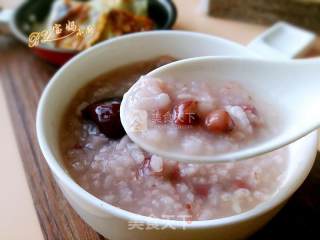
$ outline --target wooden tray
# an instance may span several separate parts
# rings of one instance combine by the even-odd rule
[[[18,141],[20,153],[23,161],[24,167],[36,210],[45,239],[62,240],[86,240],[105,239],[96,233],[78,217],[66,201],[55,182],[41,153],[37,142],[35,130],[35,119],[37,104],[43,89],[52,75],[57,69],[53,66],[45,63],[32,55],[31,51],[10,38],[0,40],[0,75],[11,114],[11,118],[15,129],[15,134]],[[318,219],[320,216],[320,162],[319,157],[315,164],[311,173],[306,181],[296,194],[292,197],[284,209],[263,229],[250,239],[254,240],[275,239],[314,239],[318,230]]]

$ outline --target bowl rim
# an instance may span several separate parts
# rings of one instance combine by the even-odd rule
[[[227,45],[245,49],[251,57],[256,57],[254,53],[239,44],[221,38],[206,34],[184,31],[153,31],[149,32],[135,33],[129,35],[118,37],[105,42],[100,43],[82,52],[76,56],[59,69],[48,83],[43,92],[39,102],[36,117],[36,132],[41,151],[46,161],[54,175],[76,195],[81,197],[83,201],[99,210],[107,216],[113,215],[113,217],[128,221],[133,221],[142,222],[148,224],[156,224],[159,226],[166,226],[170,225],[176,229],[193,229],[212,228],[235,224],[241,222],[257,217],[270,211],[283,203],[297,190],[309,173],[313,165],[317,150],[317,132],[315,131],[304,137],[310,141],[310,150],[306,156],[305,164],[299,168],[299,172],[292,179],[282,186],[281,191],[276,192],[271,198],[264,202],[249,210],[239,214],[221,218],[209,220],[193,221],[190,224],[185,221],[172,220],[149,217],[127,211],[102,201],[85,190],[79,185],[67,174],[67,170],[59,163],[50,149],[49,144],[46,138],[44,124],[44,112],[47,101],[51,99],[48,96],[52,87],[63,79],[63,76],[71,65],[78,64],[81,59],[96,53],[100,50],[117,41],[129,41],[134,38],[146,37],[156,35],[160,37],[168,35],[197,36],[201,38],[211,39],[213,41],[222,42]]]

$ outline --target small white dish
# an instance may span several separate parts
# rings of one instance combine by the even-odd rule
[[[248,48],[252,50],[265,58],[270,58],[274,60],[278,60],[291,59],[299,56],[303,54],[311,47],[314,42],[316,38],[316,34],[285,22],[278,22],[264,32],[248,45]]]

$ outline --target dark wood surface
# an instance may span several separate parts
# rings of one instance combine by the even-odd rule
[[[262,24],[271,24],[280,21],[286,21],[305,28],[312,30],[316,32],[320,32],[320,1],[308,0],[301,1],[295,0],[209,0],[209,12],[212,16],[233,19]]]
[[[58,240],[87,240],[105,239],[96,233],[80,219],[67,202],[56,184],[44,159],[38,146],[35,129],[35,120],[37,104],[43,89],[56,70],[54,66],[47,64],[31,54],[30,50],[10,38],[0,37],[0,78],[3,85],[15,131],[15,135],[18,142],[20,154],[22,159],[27,178],[28,183],[42,230],[45,239]]]
[[[37,104],[43,89],[57,68],[44,62],[33,55],[30,50],[10,38],[0,37],[0,78],[4,88],[14,127],[15,133],[19,146],[20,153],[22,158],[24,167],[36,210],[45,239],[62,240],[86,240],[105,239],[96,233],[82,221],[72,209],[62,195],[51,174],[38,146],[35,130],[35,117]],[[310,175],[304,184],[275,219],[268,224],[264,229],[251,238],[251,240],[292,239],[315,239],[317,231],[320,214],[320,163],[318,158]]]

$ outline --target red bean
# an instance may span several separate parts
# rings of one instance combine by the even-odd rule
[[[234,180],[233,185],[233,186],[237,188],[241,188],[250,189],[250,187],[248,183],[242,180]]]
[[[163,174],[164,178],[168,180],[172,183],[174,184],[180,181],[181,181],[181,174],[180,169],[178,163],[177,163],[173,165],[169,164],[165,164],[163,167]]]
[[[209,184],[196,184],[193,186],[195,194],[202,198],[207,198],[208,196],[211,185]]]
[[[227,133],[233,130],[234,128],[234,123],[232,119],[228,113],[224,110],[222,109],[218,109],[208,114],[205,120],[205,125],[209,131],[219,134],[223,133]]]

